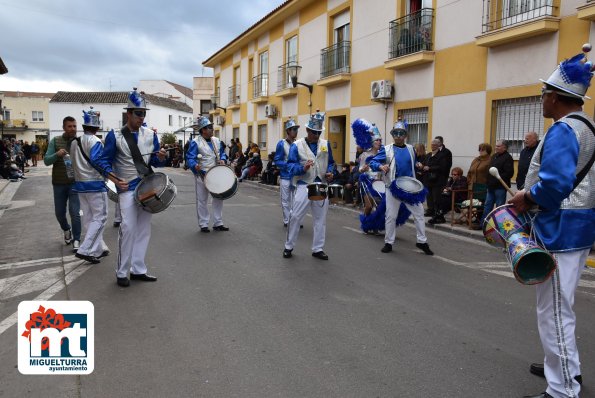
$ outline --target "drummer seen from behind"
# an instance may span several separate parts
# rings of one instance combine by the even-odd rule
[[[429,247],[425,233],[425,226],[423,202],[428,191],[424,189],[415,194],[399,189],[396,183],[397,177],[404,177],[415,178],[416,155],[413,146],[405,143],[407,136],[407,123],[402,121],[397,121],[391,131],[394,143],[382,147],[377,155],[369,159],[370,168],[375,171],[382,171],[386,188],[385,245],[381,250],[384,254],[391,252],[396,236],[396,222],[402,202],[413,215],[416,229],[417,239],[416,246],[427,255],[434,255]]]
[[[332,181],[335,164],[328,141],[320,138],[324,128],[325,114],[318,111],[310,117],[306,127],[307,137],[299,139],[290,147],[287,165],[289,171],[293,177],[292,184],[295,188],[291,209],[287,237],[283,254],[283,258],[290,258],[298,237],[302,221],[309,207],[311,209],[313,226],[312,256],[322,260],[328,260],[328,256],[323,250],[325,242],[326,226],[326,219],[328,208],[328,200],[312,201],[308,198],[308,190],[307,185],[315,182],[327,183]]]
[[[582,375],[575,333],[576,317],[573,307],[576,290],[587,258],[595,239],[595,193],[593,186],[595,179],[595,169],[593,165],[595,146],[595,129],[591,117],[582,111],[584,100],[593,75],[593,67],[585,54],[581,53],[562,62],[547,80],[543,80],[542,95],[543,116],[554,121],[535,151],[530,163],[523,188],[510,201],[521,213],[538,204],[539,209],[533,221],[533,228],[539,243],[556,258],[557,268],[550,279],[536,286],[538,330],[544,352],[544,363],[533,363],[530,367],[530,372],[547,379],[547,390],[533,397],[578,397],[581,392]],[[592,45],[585,44],[582,51],[589,52]]]
[[[210,232],[209,226],[210,214],[207,205],[209,193],[204,181],[204,177],[209,170],[217,165],[225,165],[227,158],[224,150],[224,146],[221,146],[219,138],[213,136],[213,124],[207,117],[201,116],[197,119],[196,127],[199,133],[195,139],[191,141],[186,156],[186,163],[195,176],[196,207],[199,227],[201,232],[206,233]],[[222,218],[223,199],[212,198],[213,220],[213,230],[218,231],[229,231],[228,227],[224,226]]]
[[[300,126],[291,118],[285,123],[286,138],[279,141],[276,147],[274,161],[275,166],[280,170],[280,194],[284,227],[287,227],[289,221],[291,206],[291,181],[292,177],[287,163],[290,147],[295,142],[298,132]]]
[[[134,191],[144,175],[151,173],[150,166],[163,167],[165,163],[166,153],[160,146],[157,134],[152,130],[142,126],[148,110],[144,93],[138,93],[135,88],[128,94],[127,115],[127,124],[118,132],[110,131],[105,138],[105,143],[102,155],[96,165],[98,169],[102,170],[102,174],[116,184],[118,191],[122,220],[119,231],[119,250],[116,269],[117,284],[122,287],[128,287],[131,280],[154,282],[158,278],[148,274],[145,259],[151,233],[151,213],[142,210],[135,200]],[[136,167],[131,150],[125,137],[131,137],[142,157],[144,165],[139,165],[140,170]],[[130,280],[127,276],[130,271]]]

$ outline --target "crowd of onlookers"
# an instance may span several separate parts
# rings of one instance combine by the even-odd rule
[[[38,143],[34,141],[30,143],[27,141],[12,139],[4,139],[0,140],[0,178],[5,179],[9,179],[12,181],[17,181],[21,179],[25,179],[24,174],[29,171],[25,167],[36,167],[38,159],[42,150],[42,146]]]

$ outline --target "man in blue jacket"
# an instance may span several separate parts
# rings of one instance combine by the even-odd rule
[[[291,117],[285,124],[286,138],[279,141],[276,147],[274,161],[275,165],[280,171],[280,192],[283,221],[284,226],[287,227],[289,221],[291,206],[291,181],[292,177],[287,162],[291,145],[295,142],[298,132],[299,126]]]

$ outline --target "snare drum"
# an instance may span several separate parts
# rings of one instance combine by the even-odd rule
[[[327,198],[327,189],[328,185],[324,183],[320,182],[315,182],[307,185],[308,195],[308,199],[314,201],[319,201],[323,200]]]
[[[328,193],[329,201],[332,203],[337,203],[343,200],[343,186],[339,184],[332,184],[328,186]]]
[[[107,191],[108,198],[114,202],[118,203],[119,201],[119,197],[116,186],[114,182],[110,180],[105,180],[105,184]]]
[[[238,188],[238,182],[237,177],[234,172],[230,167],[223,165],[216,165],[207,172],[204,178],[204,182],[205,186],[213,198],[224,200],[228,199],[234,196]]]
[[[423,183],[416,179],[415,178],[403,176],[396,179],[396,184],[397,188],[410,194],[417,194],[421,192],[424,188]]]
[[[172,180],[164,173],[157,172],[144,177],[137,186],[134,192],[134,200],[140,205],[142,209],[150,213],[158,213],[168,208],[175,198],[177,194],[177,189]]]

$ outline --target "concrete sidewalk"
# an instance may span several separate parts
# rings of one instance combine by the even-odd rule
[[[448,223],[431,225],[426,224],[426,228],[438,230],[480,240],[484,240],[483,232],[480,230],[471,230],[465,225],[450,225],[450,216],[446,216],[447,222]],[[240,184],[249,184],[252,186],[257,186],[261,188],[279,192],[279,185],[271,185],[263,184],[255,180],[243,180]],[[592,250],[587,260],[586,265],[595,269],[595,250]],[[346,205],[342,203],[337,204],[337,206],[355,209],[353,206]],[[407,222],[413,222],[411,219]]]

